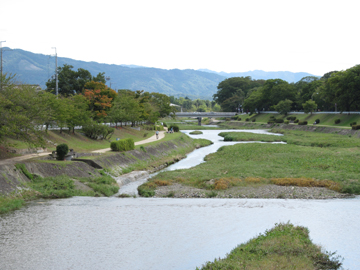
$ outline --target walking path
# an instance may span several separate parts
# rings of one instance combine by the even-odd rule
[[[12,158],[1,160],[0,161],[0,165],[4,165],[13,164],[17,162],[33,158],[37,157],[46,156],[52,153],[50,152],[43,152],[39,153],[36,153],[24,155]],[[165,136],[165,131],[160,131],[159,134],[159,139],[156,139],[156,135],[154,135],[151,137],[147,139],[141,141],[135,142],[135,145],[140,145],[156,141],[164,138]],[[105,148],[107,149],[103,149],[92,151],[94,153],[104,153],[112,150],[110,149],[112,148]]]

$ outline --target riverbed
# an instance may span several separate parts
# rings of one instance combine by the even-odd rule
[[[360,196],[350,199],[318,200],[250,199],[185,199],[163,198],[106,198],[76,197],[68,199],[50,200],[43,200],[30,203],[27,207],[0,217],[0,269],[118,269],[147,270],[194,269],[209,261],[224,256],[239,244],[243,243],[281,222],[288,222],[309,228],[310,236],[314,243],[322,245],[326,250],[335,252],[345,258],[344,269],[360,269],[360,219],[358,214],[360,210]],[[185,159],[167,169],[183,168],[189,160]],[[203,156],[198,156],[189,162],[192,166],[197,162],[203,162]],[[216,134],[213,138],[214,144],[222,144]],[[191,136],[199,139],[207,135]],[[194,151],[189,157],[197,155]]]

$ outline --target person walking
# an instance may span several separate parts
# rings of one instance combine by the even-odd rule
[[[156,139],[158,139],[159,135],[159,131],[156,131]]]

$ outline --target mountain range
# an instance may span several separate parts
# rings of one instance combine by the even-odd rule
[[[179,97],[181,96],[193,99],[199,98],[212,100],[212,95],[217,92],[217,85],[226,78],[233,77],[250,76],[254,79],[272,79],[279,78],[291,82],[296,82],[306,76],[314,76],[311,74],[303,72],[295,73],[287,71],[275,72],[267,72],[259,70],[237,73],[233,73],[217,72],[205,69],[197,70],[187,69],[183,70],[177,69],[173,69],[169,70],[132,65],[123,65],[105,64],[94,62],[88,62],[61,57],[58,57],[58,66],[62,66],[65,64],[72,65],[75,70],[82,68],[90,71],[91,75],[95,76],[100,72],[105,72],[105,76],[111,79],[106,83],[114,89],[144,90],[150,92],[157,92],[172,96]],[[3,73],[7,73],[16,74],[16,78],[20,83],[33,84],[39,84],[44,90],[46,81],[54,75],[55,67],[55,57],[47,55],[34,53],[19,49],[12,49],[4,47],[3,50]]]

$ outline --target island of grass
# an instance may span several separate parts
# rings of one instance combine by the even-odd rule
[[[236,269],[245,269],[249,270],[254,269],[315,269],[331,270],[341,269],[342,263],[341,258],[333,253],[322,251],[321,247],[312,243],[309,237],[309,231],[307,228],[286,223],[287,224],[276,224],[275,227],[244,244],[240,245],[233,250],[223,259],[216,259],[212,262],[208,262],[200,268],[195,268],[198,270],[213,270]]]
[[[228,140],[239,141],[246,140],[274,142],[284,141],[288,144],[252,143],[221,147],[218,151],[205,157],[205,162],[191,169],[162,172],[155,176],[138,188],[140,195],[147,196],[167,197],[170,193],[172,197],[207,197],[230,198],[281,198],[314,199],[343,198],[353,194],[360,194],[359,162],[360,156],[360,139],[341,135],[289,130],[271,130],[283,133],[284,136],[265,135],[237,132],[221,133]]]
[[[198,130],[196,130],[191,132],[188,134],[194,135],[198,135],[203,134],[203,132]]]

